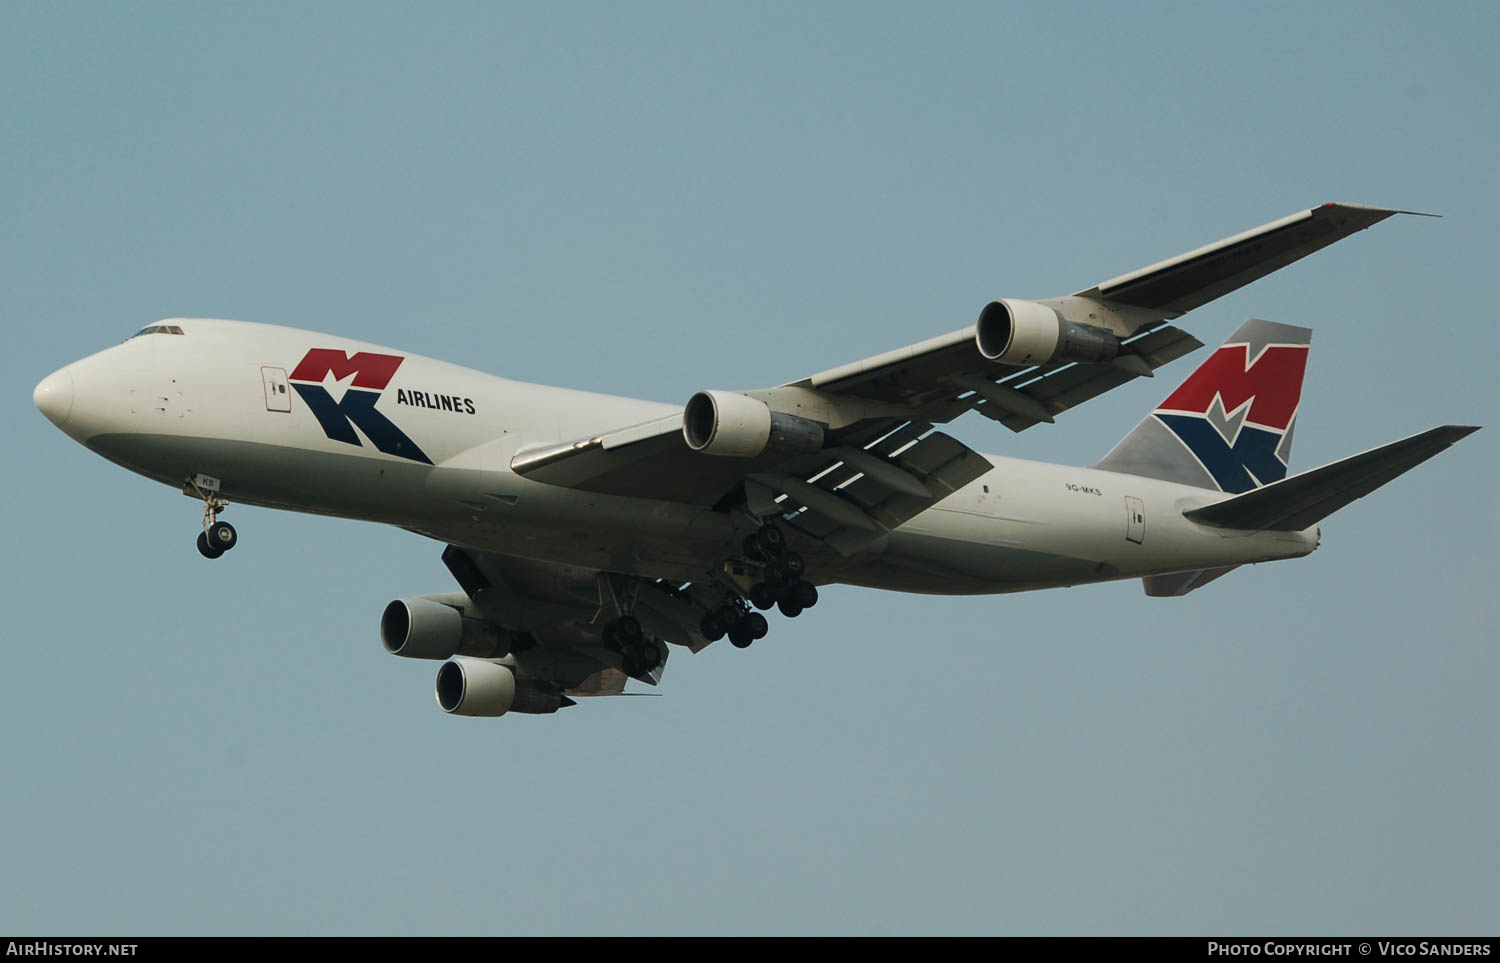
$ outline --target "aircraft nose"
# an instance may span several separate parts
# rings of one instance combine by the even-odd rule
[[[53,373],[39,382],[34,390],[33,397],[34,404],[48,420],[60,428],[67,422],[72,410],[74,398],[74,387],[71,373],[65,368]]]

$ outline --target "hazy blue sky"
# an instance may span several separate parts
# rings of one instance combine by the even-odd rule
[[[6,4],[0,7],[0,272],[7,345],[5,651],[0,667],[0,930],[60,933],[939,933],[1494,934],[1500,885],[1496,418],[1499,20],[1494,4],[274,4]],[[453,360],[512,377],[680,402],[700,388],[767,386],[962,326],[991,298],[1056,296],[1329,199],[1414,208],[1445,219],[1396,218],[1188,316],[1184,325],[1212,344],[1253,315],[1317,328],[1296,447],[1303,468],[1449,421],[1491,427],[1324,524],[1324,546],[1310,559],[1245,569],[1184,600],[1147,599],[1137,583],[958,601],[844,588],[752,648],[673,653],[659,699],[597,700],[549,718],[449,719],[432,702],[433,665],[386,656],[377,623],[389,598],[452,588],[437,545],[395,529],[239,507],[230,511],[244,545],[215,564],[196,555],[196,503],[89,455],[31,408],[31,387],[45,374],[165,316],[214,316],[296,324]],[[977,417],[955,431],[981,451],[1091,464],[1191,367],[1187,361],[1018,437]]]

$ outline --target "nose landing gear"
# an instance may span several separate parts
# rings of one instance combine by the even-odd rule
[[[186,493],[195,495],[204,501],[203,530],[197,537],[197,549],[205,558],[216,559],[232,548],[237,544],[237,533],[233,526],[226,522],[219,521],[217,515],[228,507],[228,501],[218,495],[218,479],[199,475],[188,480],[184,489]]]

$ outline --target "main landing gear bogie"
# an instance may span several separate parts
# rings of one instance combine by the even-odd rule
[[[711,643],[727,636],[732,644],[739,648],[745,648],[768,633],[769,623],[760,612],[776,608],[785,616],[794,618],[818,603],[817,587],[804,578],[806,566],[801,556],[789,550],[785,533],[776,525],[768,523],[745,537],[742,544],[745,556],[761,567],[760,579],[744,590],[744,597],[722,604],[706,613],[700,622],[700,631]]]
[[[700,630],[711,643],[727,636],[736,648],[746,648],[756,640],[763,638],[769,633],[769,624],[765,617],[758,612],[751,611],[739,600],[733,603],[727,603],[706,614],[700,622]]]
[[[750,604],[761,610],[768,610],[774,606],[786,617],[794,618],[818,602],[818,591],[812,583],[804,580],[805,563],[801,556],[787,549],[785,535],[778,527],[768,524],[746,538],[744,544],[747,555],[763,564],[762,581],[753,584],[747,594]]]
[[[643,676],[661,665],[661,654],[655,641],[646,635],[638,619],[631,615],[625,615],[607,625],[603,632],[603,640],[606,647],[622,655],[622,669],[630,676]]]

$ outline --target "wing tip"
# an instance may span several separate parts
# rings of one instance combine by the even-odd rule
[[[1436,218],[1440,218],[1444,215],[1405,209],[1397,209],[1347,202],[1327,202],[1314,210],[1333,208],[1338,209],[1343,209],[1381,215],[1380,220],[1393,215],[1400,214]]]

